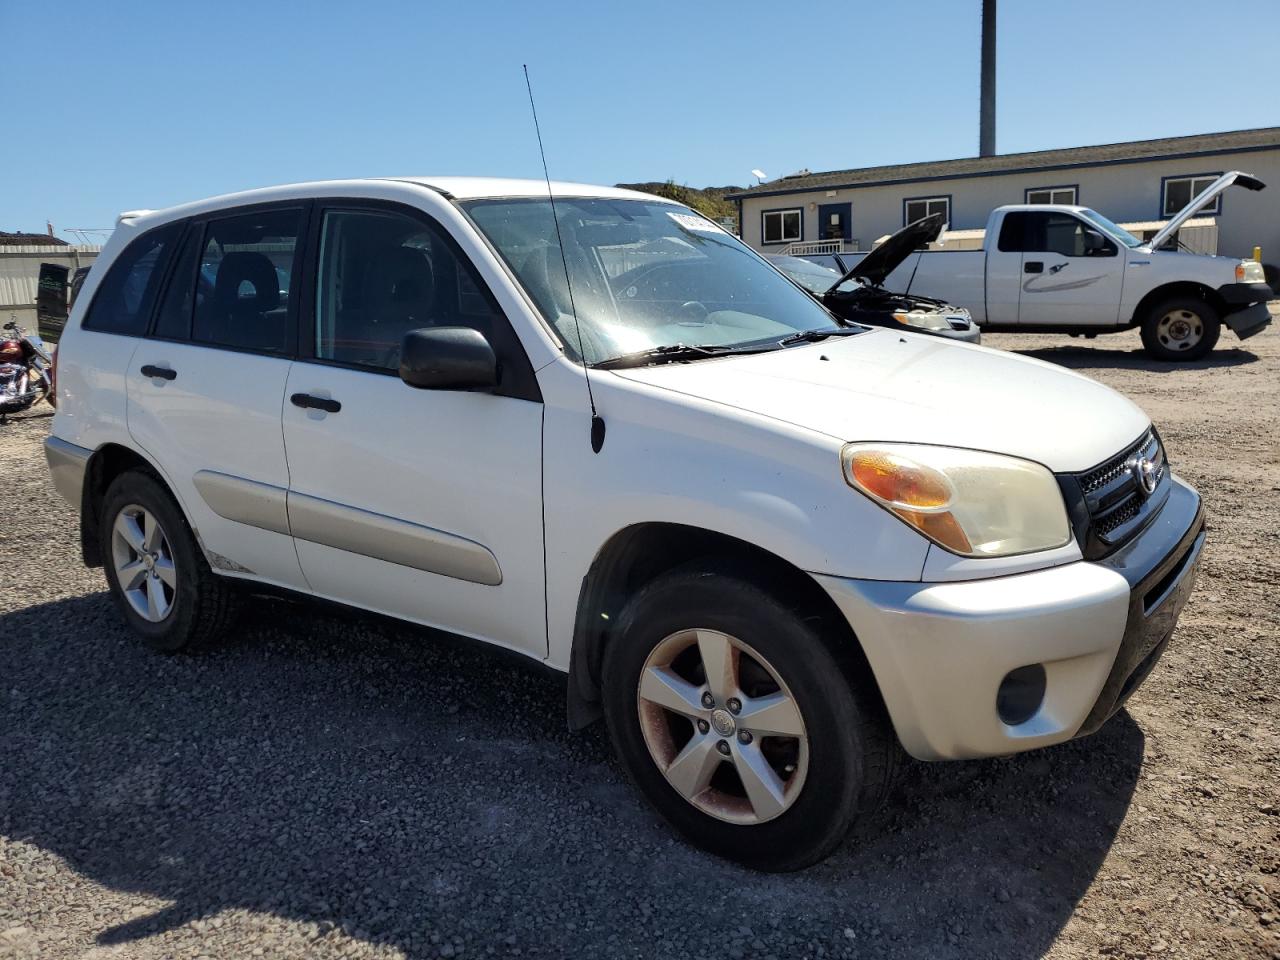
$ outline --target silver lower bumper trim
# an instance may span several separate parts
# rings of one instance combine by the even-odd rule
[[[60,495],[78,510],[81,506],[83,486],[88,463],[93,451],[52,436],[47,438],[44,445],[46,457],[55,488]]]

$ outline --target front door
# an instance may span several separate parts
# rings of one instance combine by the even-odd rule
[[[988,302],[1001,291],[1013,293],[1014,268],[1016,264],[1017,318],[1018,325],[1085,326],[1116,326],[1123,283],[1124,260],[1118,244],[1089,222],[1068,211],[1032,210],[1007,214],[999,240],[999,261],[988,256]],[[999,275],[999,265],[1007,269],[1007,276]]]
[[[818,210],[819,240],[828,241],[832,240],[847,241],[851,240],[851,203],[825,204],[819,206]]]
[[[314,297],[300,326],[299,359],[289,373],[284,410],[284,437],[290,477],[289,518],[301,564],[312,589],[319,595],[505,645],[542,658],[546,654],[541,469],[542,406],[528,361],[488,290],[445,230],[421,212],[396,205],[335,201],[318,203],[314,231]],[[487,335],[500,359],[501,382],[494,393],[417,390],[397,376],[401,338],[410,330],[434,326],[473,327]]]

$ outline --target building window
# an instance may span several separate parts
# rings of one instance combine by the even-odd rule
[[[908,225],[931,215],[941,213],[946,224],[950,222],[950,196],[937,197],[915,198],[904,200],[904,225]]]
[[[1213,173],[1191,176],[1165,178],[1163,182],[1162,199],[1162,216],[1167,218],[1174,216],[1194,198],[1216,180],[1222,174]],[[1221,194],[1211,204],[1199,212],[1205,215],[1216,215],[1221,213]]]
[[[769,244],[798,241],[802,239],[802,212],[800,208],[765,211],[762,215],[762,243]]]
[[[1030,188],[1025,191],[1025,203],[1033,204],[1076,205],[1078,201],[1078,188],[1074,186],[1062,186],[1060,187]]]

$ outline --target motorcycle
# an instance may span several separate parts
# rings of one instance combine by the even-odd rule
[[[25,330],[12,318],[0,333],[0,423],[4,423],[9,414],[25,410],[45,398],[53,405],[52,356],[39,334]]]

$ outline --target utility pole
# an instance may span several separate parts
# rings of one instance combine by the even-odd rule
[[[981,35],[980,129],[980,157],[993,156],[996,152],[996,16],[997,0],[982,0]]]

